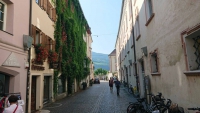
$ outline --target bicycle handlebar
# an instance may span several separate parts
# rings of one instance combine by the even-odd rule
[[[200,111],[200,108],[196,107],[198,108],[188,108],[188,110],[196,110]]]

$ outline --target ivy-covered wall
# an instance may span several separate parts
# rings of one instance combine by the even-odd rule
[[[86,73],[87,69],[85,69],[84,64],[86,57],[87,57],[86,52],[86,43],[83,39],[83,36],[86,32],[89,27],[86,20],[84,16],[78,0],[56,0],[56,2],[54,2],[56,6],[57,19],[55,29],[54,35],[56,42],[56,47],[55,49],[59,56],[59,60],[57,61],[61,64],[59,70],[56,70],[54,77],[54,94],[57,94],[58,73],[57,71],[61,72],[63,77],[62,78],[67,80],[68,84],[68,94],[72,93],[72,85],[75,77],[79,84],[80,81],[88,76],[88,73]]]

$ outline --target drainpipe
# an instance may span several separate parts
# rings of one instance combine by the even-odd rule
[[[29,88],[30,83],[29,78],[30,80],[30,62],[31,50],[31,46],[28,51],[28,59],[27,59],[29,63],[29,66],[27,70],[27,80],[26,89],[27,87],[26,92],[26,110],[25,108],[26,113],[28,113],[28,107],[29,103],[28,105],[29,100],[28,102],[29,96],[29,90],[30,86]],[[29,36],[31,36],[31,28],[32,14],[32,0],[30,0],[30,8],[29,12],[30,10],[29,15]]]
[[[137,92],[139,88],[138,83],[138,76],[137,67],[136,58],[136,54],[135,41],[134,31],[134,27],[133,26],[134,26],[133,21],[133,15],[132,17],[132,27],[133,39],[133,46],[134,50],[133,48],[134,54],[134,60],[135,64],[134,62],[135,66],[135,70],[136,82]],[[132,0],[131,1],[131,6],[132,6],[132,1]],[[131,8],[131,9],[133,12],[132,7]]]

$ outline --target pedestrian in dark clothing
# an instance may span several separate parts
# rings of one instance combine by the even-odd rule
[[[113,78],[111,76],[109,82],[110,89],[112,92],[113,88]]]
[[[117,80],[119,79],[116,79],[115,84],[117,91],[117,95],[119,95],[119,91],[121,83],[119,83],[121,82]]]

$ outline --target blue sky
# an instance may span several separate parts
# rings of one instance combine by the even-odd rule
[[[109,54],[114,50],[115,46],[116,39],[118,31],[120,15],[121,13],[121,8],[122,0],[79,0],[83,11],[86,18],[91,28],[93,41],[92,46],[92,51],[95,52],[100,53]],[[96,36],[93,35],[98,35],[98,37]]]

